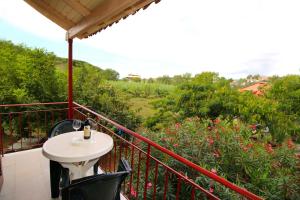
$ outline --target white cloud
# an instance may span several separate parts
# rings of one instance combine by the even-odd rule
[[[299,7],[300,1],[296,0],[209,0],[163,0],[157,5],[153,4],[146,10],[141,11],[125,20],[86,40],[76,40],[76,43],[81,43],[110,53],[123,58],[112,62],[100,63],[95,64],[116,69],[124,76],[129,73],[135,73],[140,74],[144,77],[157,76],[165,74],[173,75],[186,72],[197,73],[204,71],[216,71],[227,77],[238,77],[243,76],[247,73],[259,73],[269,75],[276,74],[299,73],[300,63],[300,29],[298,25],[300,17]],[[40,16],[24,3],[6,0],[6,9],[16,8],[21,15],[15,16],[9,11],[3,14],[0,9],[0,18],[7,20],[15,25],[44,37],[52,39],[64,39],[64,31],[46,19]]]

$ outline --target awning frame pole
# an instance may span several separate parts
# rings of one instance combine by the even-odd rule
[[[73,119],[73,39],[68,39],[68,119]]]

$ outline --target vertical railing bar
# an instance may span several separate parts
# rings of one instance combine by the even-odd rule
[[[100,158],[99,166],[100,164],[101,169],[103,169],[106,173],[107,171],[107,162],[102,161],[105,160],[107,160],[108,156],[108,154],[105,155]],[[75,115],[73,115],[76,120],[76,113],[73,114]]]
[[[110,151],[109,156],[109,170],[111,173],[112,163],[112,152],[114,151]]]
[[[68,110],[65,110],[65,119],[68,119]],[[74,107],[73,109],[73,113],[75,111]],[[75,119],[77,118],[72,117]]]
[[[44,120],[45,124],[44,122],[45,134],[46,136],[45,137],[47,138],[47,111],[45,111],[44,114]]]
[[[38,112],[36,112],[36,115],[37,127],[36,131],[37,129],[37,137],[39,142],[40,140],[40,121]]]
[[[22,127],[22,120],[21,122],[22,118],[22,113],[19,113],[18,118],[19,128],[18,126],[21,140],[20,144],[21,142],[21,149],[23,149],[23,143],[22,130],[21,131]]]
[[[128,148],[127,144],[123,144],[125,145],[124,149],[125,159],[128,160]],[[128,180],[129,179],[125,179],[124,184],[124,191],[126,194],[126,186],[128,183],[127,184]]]
[[[134,170],[133,166],[134,168],[134,147],[132,144],[131,149],[131,166],[132,172],[130,176],[129,189],[130,193],[131,192],[132,186],[133,176]]]
[[[58,111],[58,118],[60,122],[62,120],[62,116],[61,112]]]
[[[11,148],[12,152],[14,149],[13,144],[14,146],[13,142],[12,131],[12,115],[13,114],[9,113],[9,122],[10,136],[11,136],[10,141],[11,141],[10,144],[11,142],[11,146],[12,150]]]
[[[126,145],[124,142],[123,150],[124,149],[123,151],[124,153],[123,152],[125,160],[127,160],[126,151]],[[123,187],[124,185],[123,189],[124,187],[124,194],[126,191],[126,185],[127,179],[125,179],[124,182]]]
[[[181,187],[181,178],[179,177],[177,177],[178,182],[177,183],[177,189],[176,196],[176,200],[179,200],[179,198]]]
[[[157,183],[158,171],[158,163],[159,162],[155,161],[156,162],[155,167],[155,174],[154,181],[153,196],[153,200],[157,199],[156,198],[156,187]]]
[[[166,167],[165,178],[164,192],[164,196],[163,199],[165,200],[166,198],[168,187],[168,170]]]
[[[54,114],[52,110],[51,112],[51,127],[53,127],[54,123]]]
[[[110,172],[110,159],[111,153],[110,151],[107,155],[107,160],[108,162],[106,164],[106,172]]]
[[[30,114],[28,111],[27,116],[28,130],[28,134],[30,146],[32,146],[32,142],[31,131],[30,118]]]
[[[119,161],[122,157],[122,141],[120,139],[119,152]]]
[[[193,186],[191,193],[191,200],[195,200],[195,186]]]
[[[151,147],[149,143],[147,146],[147,152],[146,157],[147,155],[146,163],[146,167],[145,178],[144,193],[144,200],[146,200],[147,192],[148,179],[149,171],[149,167],[150,155]]]
[[[129,154],[128,156],[129,147],[127,143],[126,148],[126,158],[128,161],[129,158]]]
[[[116,170],[116,161],[117,153],[117,149],[116,144],[117,144],[115,140],[114,142],[114,164],[113,162],[114,168],[114,173]]]
[[[109,159],[108,158],[110,154],[110,153],[111,152],[107,153],[105,157],[105,161],[107,160],[108,161],[107,163],[106,161],[104,166],[105,172],[108,172],[109,168]]]
[[[4,138],[4,133],[2,131],[2,114],[0,114],[0,130],[1,144],[0,143],[1,147],[1,154],[3,158],[4,152],[3,142]]]
[[[141,157],[141,151],[139,151],[139,154],[138,167],[137,182],[136,189],[137,187],[136,191],[136,195],[138,199],[139,186],[140,174]]]

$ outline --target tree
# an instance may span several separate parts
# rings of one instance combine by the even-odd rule
[[[119,73],[116,71],[112,69],[106,69],[103,71],[104,79],[109,80],[115,81],[119,79]]]
[[[176,106],[178,111],[186,117],[197,116],[202,117],[206,116],[210,117],[215,118],[220,115],[230,115],[234,114],[236,98],[237,91],[232,89],[229,81],[222,77],[219,77],[217,73],[209,72],[205,72],[195,76],[195,78],[190,82],[181,85],[178,92],[179,96],[178,101]]]

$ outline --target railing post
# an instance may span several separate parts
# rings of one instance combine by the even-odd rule
[[[144,193],[144,200],[146,200],[148,185],[149,168],[150,156],[151,147],[149,143],[147,146],[147,154],[146,167],[145,178]]]
[[[73,41],[72,39],[68,39],[68,117],[69,119],[73,119],[73,89],[72,68],[73,62],[72,57]]]
[[[2,131],[2,114],[0,114],[0,137],[1,141],[0,146],[1,144],[0,148],[1,146],[1,152],[2,158],[4,154],[3,143],[3,139],[4,139]]]

